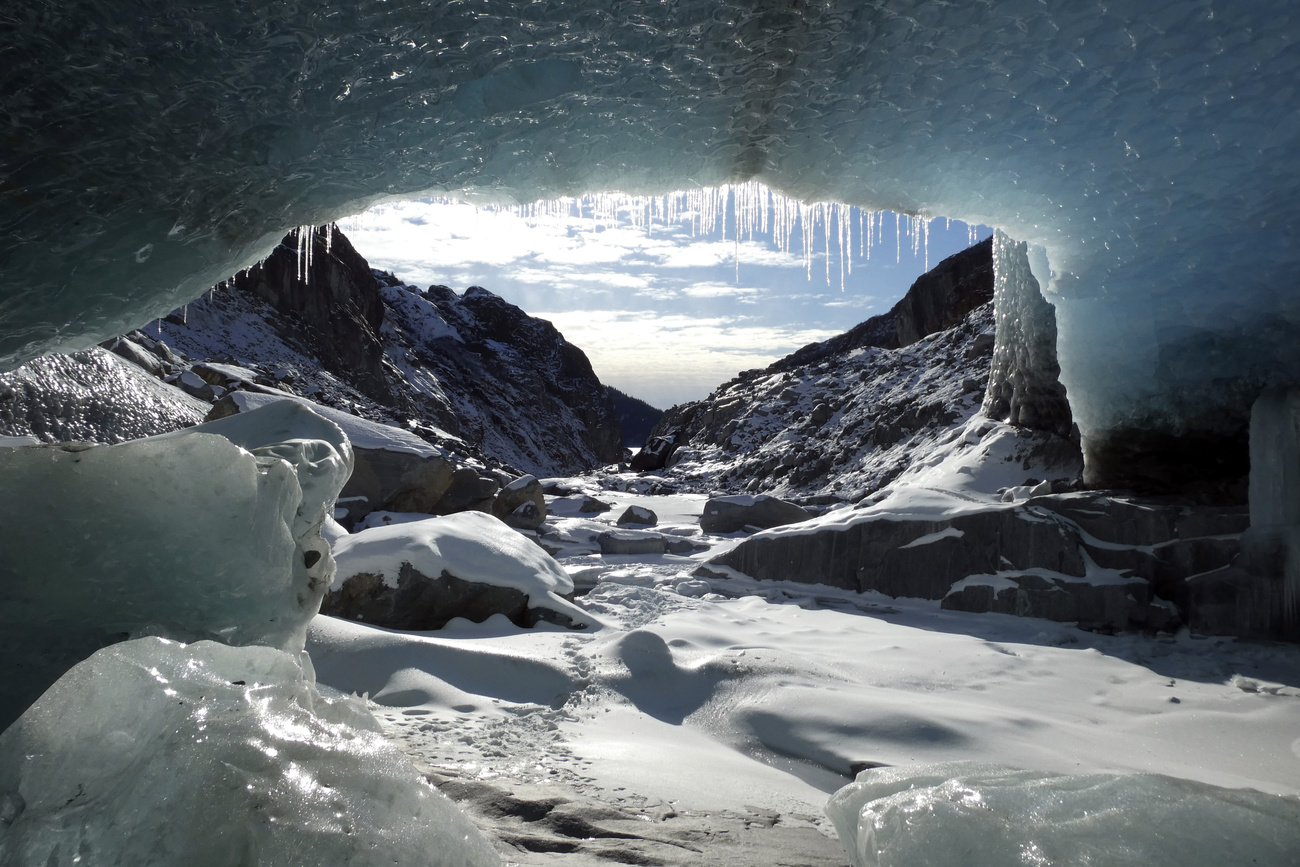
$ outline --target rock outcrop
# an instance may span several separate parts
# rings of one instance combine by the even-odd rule
[[[387,405],[395,400],[394,385],[384,368],[385,347],[380,335],[385,313],[379,287],[366,260],[355,249],[336,225],[300,228],[289,233],[265,260],[235,275],[215,292],[224,288],[245,293],[265,301],[282,316],[277,323],[288,337],[310,348],[323,369],[354,385],[362,393]],[[184,326],[187,310],[181,317]]]
[[[824,584],[856,591],[942,600],[945,608],[968,611],[1012,613],[1080,623],[1083,627],[1109,631],[1134,629],[1169,630],[1185,623],[1209,632],[1236,631],[1218,623],[1196,586],[1234,562],[1248,518],[1243,507],[1199,505],[1191,501],[1147,499],[1115,492],[1080,492],[1032,497],[1023,503],[980,507],[968,505],[950,517],[916,517],[903,513],[871,510],[800,527],[797,532],[772,531],[755,535],[709,562],[758,579]]]
[[[812,515],[800,506],[769,495],[712,496],[705,504],[700,521],[701,532],[720,534],[735,532],[749,528],[766,529],[795,523],[809,519]]]

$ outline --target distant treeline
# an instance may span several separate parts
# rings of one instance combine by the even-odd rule
[[[642,446],[653,428],[663,415],[663,411],[655,408],[642,400],[630,396],[612,387],[607,386],[607,391],[612,401],[622,427],[623,440],[625,447],[634,448]]]

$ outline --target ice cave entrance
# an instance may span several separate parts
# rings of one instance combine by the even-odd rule
[[[477,284],[557,326],[567,339],[585,351],[603,382],[662,408],[700,398],[744,369],[760,368],[809,343],[824,340],[892,307],[918,277],[939,261],[991,235],[990,227],[832,202],[803,203],[755,181],[654,195],[605,192],[511,206],[477,205],[450,197],[426,198],[377,206],[340,224],[370,263],[416,285],[442,284],[459,291]]]

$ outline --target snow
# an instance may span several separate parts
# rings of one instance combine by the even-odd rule
[[[855,764],[872,761],[923,781],[935,762],[975,761],[1051,774],[1118,774],[1142,792],[1154,773],[1198,784],[1294,796],[1300,791],[1300,651],[1293,647],[1191,637],[1104,636],[1034,619],[944,612],[933,602],[889,599],[886,604],[823,587],[736,586],[711,582],[739,598],[681,596],[670,589],[603,583],[576,601],[607,624],[597,633],[524,631],[501,622],[412,637],[322,617],[312,624],[309,646],[320,680],[347,691],[370,692],[387,731],[410,753],[436,769],[471,779],[546,783],[557,793],[578,791],[633,805],[664,801],[680,812],[775,811],[792,825],[832,833],[823,811],[827,797],[850,782]],[[1131,836],[1160,820],[1159,808],[1136,803],[1124,812]],[[1245,795],[1270,809],[1295,809],[1293,802]],[[1042,833],[1066,834],[1070,824],[1062,820]]]
[[[238,391],[231,395],[242,413],[278,402],[293,401],[306,405],[344,430],[351,444],[358,448],[407,453],[423,457],[445,456],[445,452],[410,432],[388,425],[378,423],[287,394],[283,396],[243,391]],[[442,439],[458,442],[459,438],[438,429],[437,434]]]
[[[735,542],[697,534],[703,495],[656,495],[597,488],[590,479],[565,479],[559,488],[598,496],[615,507],[598,515],[550,518],[540,535],[575,582],[591,590],[574,601],[600,628],[586,631],[524,630],[500,618],[413,636],[323,617],[311,624],[308,644],[320,681],[347,692],[368,693],[386,731],[406,752],[444,776],[506,787],[536,786],[549,797],[589,798],[636,816],[674,814],[679,820],[653,819],[646,834],[667,833],[675,820],[697,830],[736,815],[752,826],[779,817],[763,855],[715,854],[719,864],[815,863],[801,834],[835,835],[865,847],[855,864],[948,864],[957,840],[994,853],[1035,845],[1061,863],[1075,863],[1111,839],[1153,863],[1178,863],[1173,853],[1204,852],[1193,864],[1226,863],[1214,829],[1221,827],[1261,864],[1286,865],[1300,789],[1300,648],[1193,636],[1100,635],[1046,620],[943,611],[937,602],[854,593],[819,586],[691,576],[692,566]],[[690,538],[710,548],[692,556],[598,557],[593,540],[633,503],[657,511],[667,537]],[[973,478],[946,458],[915,474],[936,490],[893,489],[886,496],[915,510],[952,509],[978,494],[983,508],[997,502],[993,491],[953,490]],[[915,803],[939,805],[915,835],[889,830],[858,834],[856,818],[867,803],[889,817]],[[1017,829],[1008,837],[958,803],[945,814],[946,792],[975,789]],[[953,449],[991,446],[995,463],[1016,443],[989,423],[984,435]],[[915,783],[912,800],[877,803],[882,778],[899,790]],[[1085,582],[1123,581],[1122,575],[1089,564]],[[961,582],[1008,586],[1004,575],[979,575]],[[1121,812],[1098,809],[1109,799],[1124,803]],[[500,819],[501,836],[520,832]],[[976,468],[974,478],[1001,480]]]

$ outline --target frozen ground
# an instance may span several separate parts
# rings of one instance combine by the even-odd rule
[[[502,619],[477,625],[459,622],[437,633],[403,634],[327,618],[314,620],[308,644],[321,683],[368,695],[390,735],[497,840],[506,863],[771,864],[847,864],[824,810],[827,798],[863,768],[967,761],[1059,773],[1148,772],[1219,786],[1300,795],[1300,648],[1191,636],[1104,636],[1041,620],[940,611],[937,602],[866,597],[825,588],[692,579],[689,570],[732,538],[699,535],[700,496],[631,493],[641,482],[627,480],[627,492],[587,490],[614,507],[604,514],[577,514],[576,498],[552,502],[555,528],[566,541],[556,557],[590,592],[576,600],[599,625],[589,631],[517,628]],[[658,531],[708,547],[689,556],[598,556],[590,547],[630,503],[658,512]]]

